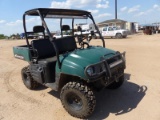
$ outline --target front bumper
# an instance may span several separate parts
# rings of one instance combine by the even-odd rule
[[[122,36],[127,36],[128,34],[127,30],[126,32],[125,30],[123,33],[122,31]]]
[[[101,62],[87,66],[85,70],[85,74],[88,78],[88,82],[93,82],[98,80],[102,78],[104,78],[108,80],[113,79],[114,77],[114,79],[118,78],[123,75],[124,71],[124,70],[126,67],[126,65],[125,52],[121,53],[117,52],[118,53],[110,58],[106,59],[105,58],[106,55],[105,55],[101,58]],[[94,73],[91,75],[88,74],[87,69],[90,68],[94,69]]]

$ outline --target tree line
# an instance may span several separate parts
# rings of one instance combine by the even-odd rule
[[[9,36],[3,35],[5,34],[0,34],[0,39],[20,39],[20,35],[17,33],[18,34],[13,34]]]
[[[4,39],[8,36],[3,35],[5,34],[0,34],[0,39]]]

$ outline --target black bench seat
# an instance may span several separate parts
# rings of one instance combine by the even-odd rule
[[[43,66],[45,79],[46,82],[50,83],[55,81],[55,71],[57,59],[56,52],[53,46],[53,44],[55,44],[57,48],[59,54],[61,54],[72,51],[76,49],[77,49],[77,44],[76,46],[75,38],[71,36],[67,37],[65,37],[53,40],[52,42],[48,39],[35,40],[31,41],[31,44],[34,51],[36,51],[37,55],[36,57],[37,61],[37,65]]]
[[[75,39],[73,36],[66,36],[68,37],[59,38],[52,41],[56,46],[58,50],[59,54],[63,54],[63,53],[72,51],[76,49],[77,49],[77,47]]]

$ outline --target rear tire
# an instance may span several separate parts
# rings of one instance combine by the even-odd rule
[[[118,89],[121,85],[122,87],[122,85],[124,81],[124,75],[122,75],[119,79],[119,81],[118,82],[114,81],[113,83],[106,87],[106,88],[111,89]]]
[[[122,34],[121,33],[117,33],[116,36],[117,40],[118,39],[122,38]]]
[[[29,71],[29,67],[27,67],[29,66],[25,67],[21,70],[21,74],[22,78],[24,84],[27,88],[32,90],[37,88],[39,85],[36,81],[33,80],[32,76],[31,76]]]
[[[86,118],[91,115],[94,110],[96,103],[95,96],[93,92],[88,86],[81,83],[75,82],[70,82],[68,83],[62,88],[60,96],[61,101],[63,106],[69,114],[75,117],[83,119]]]

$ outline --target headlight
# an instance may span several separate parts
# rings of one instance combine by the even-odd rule
[[[86,71],[89,76],[92,76],[94,72],[92,67],[88,67]]]

